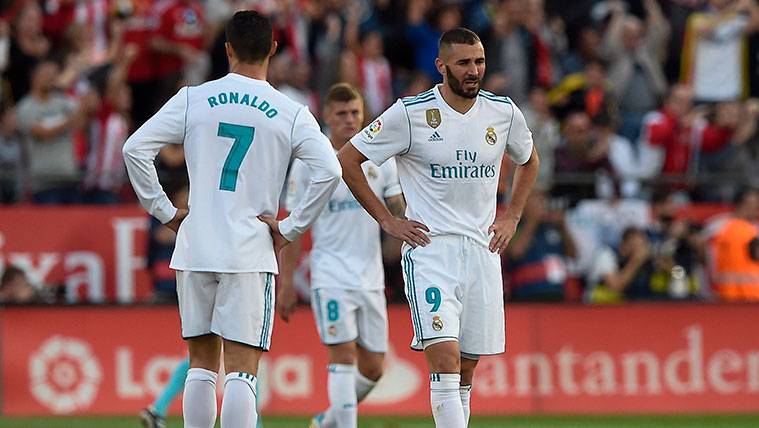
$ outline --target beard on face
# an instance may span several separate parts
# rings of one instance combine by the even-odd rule
[[[445,66],[448,85],[452,92],[457,95],[462,97],[472,99],[477,97],[480,87],[480,78],[466,78],[462,81],[460,81],[454,77],[449,67]],[[465,90],[463,86],[463,82],[476,82],[476,85],[474,89],[470,91]]]

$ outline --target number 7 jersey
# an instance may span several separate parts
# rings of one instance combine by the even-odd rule
[[[171,264],[172,269],[181,270],[231,273],[240,272],[277,272],[277,263],[268,226],[256,218],[260,215],[276,217],[280,195],[291,158],[301,159],[311,170],[310,182],[303,200],[280,225],[281,233],[292,241],[313,222],[339,182],[340,168],[329,141],[321,132],[316,120],[306,107],[291,100],[264,81],[231,73],[223,78],[194,87],[184,87],[128,139],[123,150],[131,181],[143,206],[162,223],[170,221],[177,212],[159,185],[153,161],[161,147],[167,144],[183,144],[190,185],[189,214],[180,227]]]

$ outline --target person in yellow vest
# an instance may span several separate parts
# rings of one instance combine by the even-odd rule
[[[738,193],[735,202],[735,210],[732,216],[724,221],[716,230],[709,242],[712,260],[712,283],[716,294],[722,301],[759,301],[759,253],[757,249],[759,236],[759,189],[748,189]]]

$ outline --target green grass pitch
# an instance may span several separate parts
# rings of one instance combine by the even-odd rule
[[[546,427],[571,428],[688,428],[740,428],[759,427],[759,414],[754,415],[713,415],[657,416],[526,416],[473,418],[469,428],[542,428]],[[98,427],[119,428],[140,428],[137,417],[91,417],[89,418],[0,418],[0,428],[94,428]],[[430,418],[382,418],[360,417],[358,427],[363,428],[428,428],[434,426]],[[265,428],[306,428],[309,422],[306,418],[263,417]],[[178,417],[169,421],[168,428],[181,428],[182,424]]]

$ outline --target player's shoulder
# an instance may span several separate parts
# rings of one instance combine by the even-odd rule
[[[422,108],[431,104],[436,103],[436,98],[433,88],[413,96],[409,96],[398,99],[400,100],[395,104],[400,104],[408,110]]]
[[[508,97],[495,94],[495,93],[482,89],[480,89],[478,93],[478,98],[482,99],[484,103],[502,107],[505,105],[511,106],[515,106],[514,102]]]

